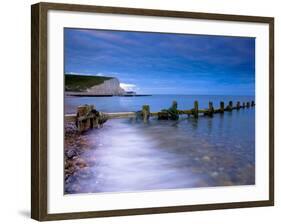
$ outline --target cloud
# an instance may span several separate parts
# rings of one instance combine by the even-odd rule
[[[126,91],[136,91],[137,90],[137,86],[134,84],[124,83],[120,83],[120,87],[122,88]]]
[[[225,91],[226,92],[231,91],[234,93],[249,93],[240,85],[248,85],[254,92],[255,76],[255,42],[254,38],[246,38],[202,35],[172,34],[99,30],[75,29],[69,29],[65,28],[65,71],[74,71],[78,74],[116,77],[126,83],[122,83],[119,85],[127,91],[133,91],[155,93],[162,93],[167,91],[163,88],[174,88],[169,92],[174,93],[190,93],[192,88],[196,88],[200,94],[209,94],[210,88],[214,88],[219,92]],[[229,90],[224,86],[228,85]]]
[[[94,38],[96,38],[107,41],[120,44],[127,44],[138,45],[139,43],[139,42],[131,38],[129,38],[127,37],[128,33],[126,32],[118,31],[120,32],[111,32],[100,30],[82,29],[77,29],[78,32],[86,34]]]

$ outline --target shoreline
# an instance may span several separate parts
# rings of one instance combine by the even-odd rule
[[[89,166],[86,161],[86,160],[82,158],[82,154],[87,150],[87,140],[85,135],[82,135],[78,133],[74,124],[67,124],[66,122],[65,126],[64,141],[64,180],[65,184],[64,191],[66,193],[71,193],[72,189],[71,184],[75,178],[78,172],[81,172],[87,169]],[[85,148],[86,145],[86,150]]]
[[[115,96],[120,97],[136,97],[149,96],[153,96],[150,94],[134,94],[136,95],[130,94],[117,95],[109,94],[92,94],[88,92],[67,92],[66,90],[65,95],[66,96],[83,97],[117,97]]]

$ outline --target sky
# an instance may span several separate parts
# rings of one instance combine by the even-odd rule
[[[140,32],[112,31],[108,30],[80,29],[64,28],[64,43],[65,73],[88,75],[109,76],[118,78],[123,88],[128,91],[135,91],[140,94],[178,94],[201,95],[255,95],[255,38],[251,37],[236,37],[162,33]]]

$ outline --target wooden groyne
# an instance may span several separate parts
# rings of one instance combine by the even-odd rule
[[[173,100],[172,106],[168,109],[164,109],[158,112],[150,112],[150,105],[143,105],[141,110],[136,112],[117,112],[109,113],[97,111],[94,105],[82,105],[77,107],[77,114],[65,114],[65,122],[75,122],[78,129],[81,132],[94,128],[98,128],[102,126],[106,121],[110,119],[127,118],[138,118],[142,119],[144,123],[147,123],[151,117],[156,117],[160,120],[177,120],[179,117],[179,115],[187,115],[188,117],[192,116],[197,119],[200,115],[212,117],[214,114],[219,113],[230,112],[234,110],[238,110],[252,107],[256,106],[254,101],[248,102],[244,102],[240,103],[239,101],[234,105],[231,100],[226,107],[223,101],[220,102],[220,108],[215,109],[212,102],[209,101],[208,108],[204,109],[199,109],[199,105],[198,101],[194,101],[194,108],[187,110],[177,110],[177,102]]]

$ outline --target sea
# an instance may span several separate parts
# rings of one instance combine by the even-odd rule
[[[182,114],[178,120],[159,120],[153,117],[149,119],[149,123],[143,123],[140,119],[126,118],[108,120],[101,128],[91,130],[84,134],[87,142],[87,150],[80,156],[91,164],[84,170],[82,169],[65,183],[65,194],[82,193],[129,192],[207,187],[223,187],[255,184],[255,107],[251,107],[221,114],[216,114],[212,117],[201,116],[197,119]],[[77,106],[84,104],[94,105],[98,111],[107,112],[141,111],[142,105],[149,104],[151,113],[169,108],[174,100],[178,102],[178,109],[185,110],[193,108],[194,101],[198,100],[200,109],[208,108],[209,101],[213,102],[214,108],[219,108],[220,101],[224,101],[226,106],[230,100],[235,106],[237,101],[244,102],[255,100],[255,96],[176,95],[154,95],[150,96],[122,97],[115,96],[111,97],[65,97],[65,113],[75,113]]]

